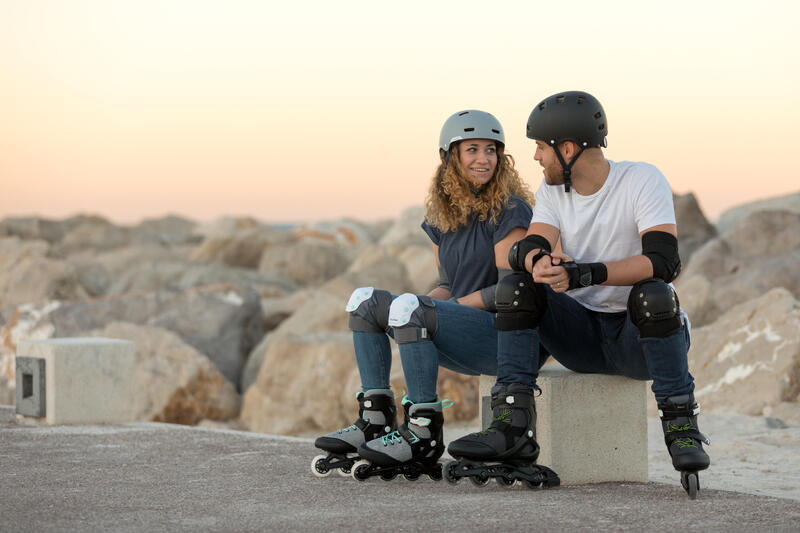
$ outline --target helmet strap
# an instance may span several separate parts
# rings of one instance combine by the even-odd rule
[[[585,149],[585,146],[581,146],[579,151],[572,159],[569,164],[567,164],[554,140],[550,142],[563,169],[565,192],[569,193],[571,189],[571,169],[575,162]]]

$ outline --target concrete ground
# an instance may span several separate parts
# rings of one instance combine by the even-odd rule
[[[504,489],[493,483],[481,489],[464,480],[456,486],[424,479],[413,482],[397,479],[387,483],[375,478],[362,483],[335,475],[319,480],[310,473],[310,459],[318,453],[311,440],[151,423],[91,426],[37,426],[18,423],[10,407],[0,407],[0,531],[326,531],[337,530],[360,531],[418,530],[435,531],[674,531],[797,531],[800,520],[800,501],[704,488],[697,501],[690,501],[682,489],[670,483],[611,483],[537,490],[521,488]]]

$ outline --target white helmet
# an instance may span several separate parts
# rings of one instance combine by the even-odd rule
[[[452,143],[467,139],[489,139],[504,145],[504,135],[502,127],[497,119],[492,115],[486,112],[477,110],[464,110],[454,114],[445,121],[440,134],[439,147],[447,153]]]

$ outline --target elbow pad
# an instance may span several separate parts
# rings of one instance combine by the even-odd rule
[[[658,278],[668,283],[674,280],[679,274],[681,270],[681,263],[678,251],[678,241],[676,237],[670,233],[659,231],[652,231],[645,233],[642,237],[642,255],[646,256],[652,263],[653,271],[653,277]]]
[[[540,249],[544,252],[551,253],[551,247],[549,241],[544,237],[536,234],[532,234],[517,242],[510,248],[508,259],[512,270],[519,271],[525,271],[524,261],[528,253],[535,249]]]

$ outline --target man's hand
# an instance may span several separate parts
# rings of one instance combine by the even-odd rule
[[[533,267],[533,280],[538,283],[548,284],[554,292],[565,292],[569,287],[569,277],[565,268],[561,266],[563,262],[573,261],[568,255],[561,252],[554,252],[549,255],[540,258]]]

